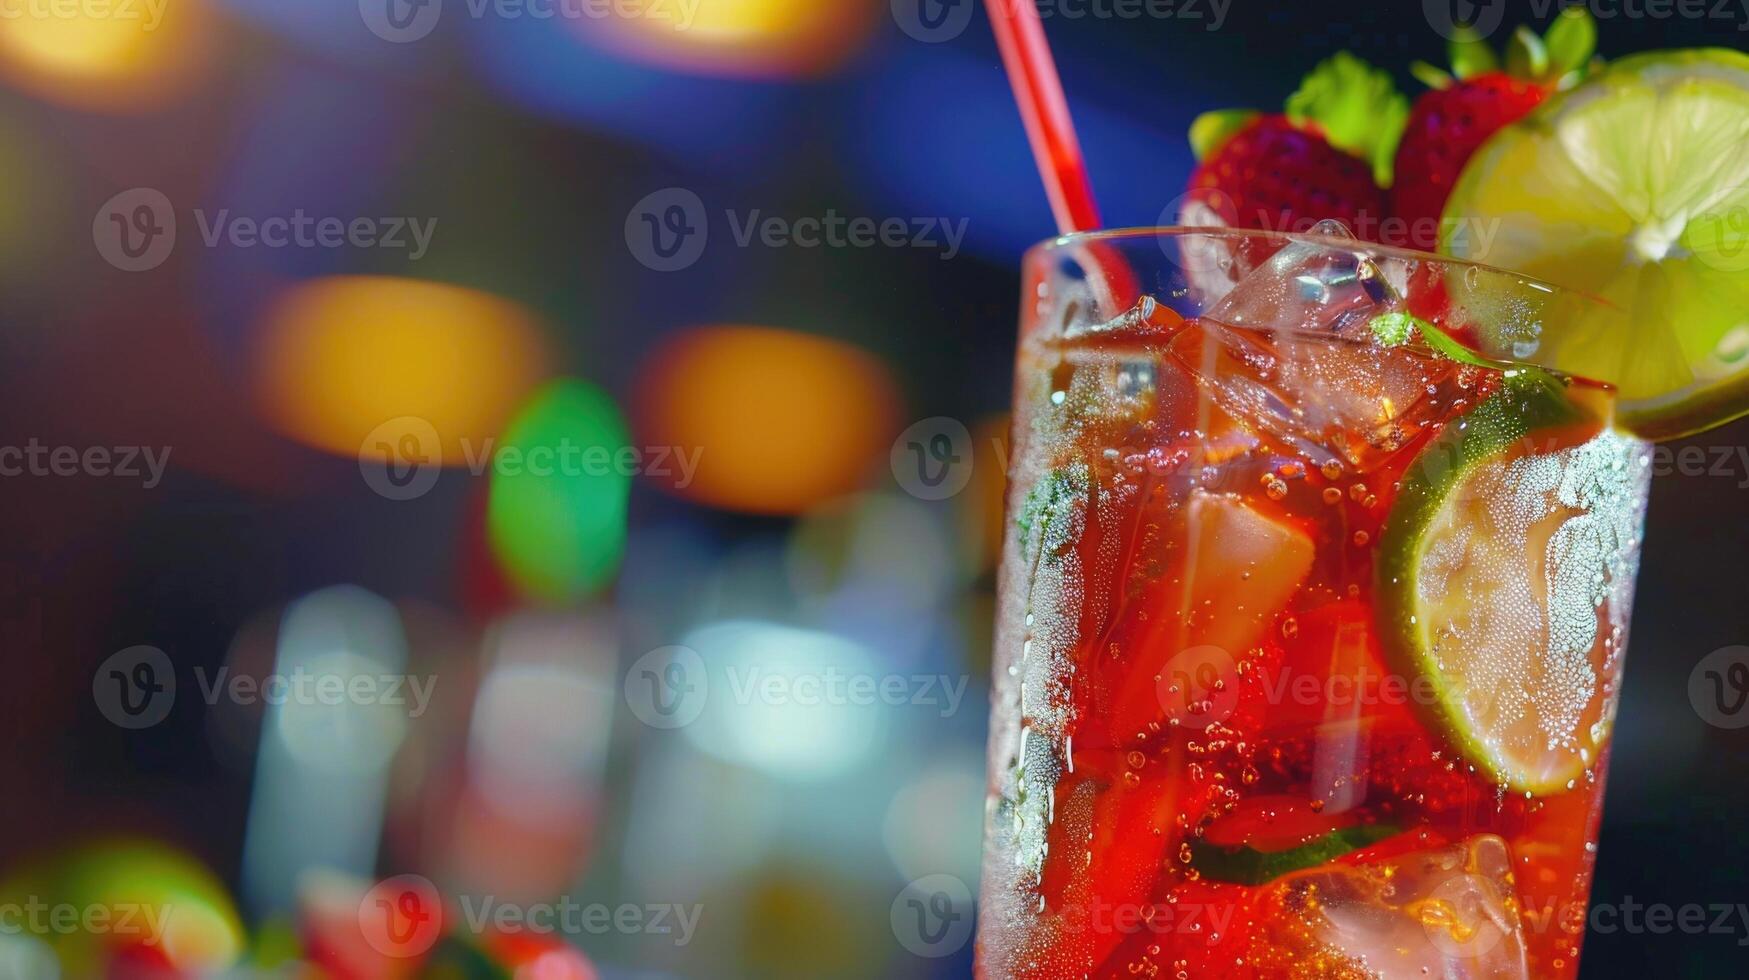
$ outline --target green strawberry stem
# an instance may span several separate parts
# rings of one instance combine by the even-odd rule
[[[1230,109],[1206,112],[1198,116],[1192,123],[1189,136],[1194,154],[1199,161],[1205,159],[1261,114],[1256,110]]]
[[[1416,77],[1434,89],[1450,88],[1452,84],[1502,70],[1511,77],[1564,89],[1576,83],[1592,65],[1597,39],[1596,23],[1584,6],[1567,7],[1557,16],[1546,34],[1540,37],[1526,26],[1518,27],[1506,47],[1504,69],[1496,54],[1479,33],[1468,27],[1458,28],[1448,45],[1448,56],[1452,67],[1449,74],[1419,62],[1411,70]]]
[[[1517,78],[1541,80],[1549,76],[1550,60],[1546,44],[1536,33],[1521,25],[1515,31],[1507,46],[1506,57],[1507,73]]]
[[[1286,114],[1296,126],[1314,125],[1331,145],[1370,163],[1380,187],[1390,186],[1396,148],[1408,120],[1409,103],[1386,72],[1343,50],[1316,66],[1286,102]]]
[[[1463,27],[1456,30],[1448,45],[1448,57],[1452,67],[1452,72],[1458,80],[1467,80],[1476,76],[1499,70],[1499,62],[1493,50],[1473,28]]]
[[[1585,71],[1595,54],[1597,39],[1596,24],[1586,9],[1582,6],[1567,8],[1558,16],[1544,37],[1550,68],[1560,83],[1571,84],[1568,77]]]

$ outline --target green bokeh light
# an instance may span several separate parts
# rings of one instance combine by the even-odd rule
[[[553,604],[575,601],[601,589],[610,581],[622,559],[627,531],[627,501],[635,463],[624,418],[610,397],[596,386],[572,379],[553,383],[536,393],[509,425],[494,454],[486,524],[492,551],[513,585],[526,597]]]

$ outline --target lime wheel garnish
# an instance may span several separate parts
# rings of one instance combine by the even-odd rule
[[[1544,318],[1540,336],[1482,337],[1499,354],[1615,385],[1620,395],[1619,425],[1648,439],[1676,439],[1749,413],[1749,55],[1724,48],[1650,53],[1627,58],[1494,135],[1467,164],[1445,208],[1443,250],[1449,254],[1526,274],[1608,301],[1576,306],[1570,315]]]

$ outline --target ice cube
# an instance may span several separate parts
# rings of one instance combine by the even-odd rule
[[[1333,461],[1346,468],[1365,473],[1395,453],[1440,416],[1459,395],[1456,364],[1413,346],[1386,348],[1370,340],[1286,330],[1269,331],[1236,327],[1205,319],[1192,322],[1167,345],[1169,350],[1197,380],[1204,391],[1228,414],[1318,467]]]
[[[1075,345],[1105,342],[1113,344],[1161,341],[1170,337],[1184,322],[1182,316],[1150,295],[1144,295],[1135,305],[1115,318],[1101,322],[1070,322],[1064,326],[1061,336],[1061,343]]]
[[[1353,337],[1364,334],[1372,317],[1396,308],[1401,298],[1378,262],[1366,252],[1358,241],[1352,250],[1330,240],[1354,238],[1339,221],[1324,220],[1310,230],[1317,238],[1295,236],[1269,259],[1245,277],[1205,312],[1207,317],[1236,326],[1272,330],[1297,330]]]
[[[1391,980],[1528,980],[1527,953],[1511,869],[1511,850],[1501,837],[1483,834],[1454,845],[1385,858],[1364,864],[1331,864],[1278,879],[1267,896],[1278,923],[1271,938],[1277,952],[1295,962],[1322,964],[1318,975],[1368,976]]]

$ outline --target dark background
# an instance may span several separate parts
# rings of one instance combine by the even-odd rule
[[[165,722],[138,733],[109,724],[92,699],[92,671],[114,652],[141,643],[165,649],[180,670],[215,669],[299,596],[349,582],[398,604],[415,661],[434,666],[446,693],[472,691],[494,623],[543,606],[620,624],[594,677],[613,688],[635,658],[717,621],[753,618],[858,639],[873,663],[971,676],[964,710],[947,719],[910,707],[887,710],[879,748],[847,771],[797,776],[766,759],[721,757],[615,713],[587,787],[596,837],[549,859],[569,863],[580,894],[705,901],[708,935],[687,951],[583,944],[607,975],[965,975],[971,951],[928,964],[894,944],[886,910],[908,877],[935,871],[975,876],[990,589],[987,549],[962,530],[991,521],[989,492],[934,506],[903,495],[885,461],[890,438],[913,421],[944,415],[996,432],[1006,405],[1021,249],[1052,229],[982,10],[957,39],[927,45],[899,31],[886,0],[814,0],[832,26],[804,57],[768,53],[760,31],[720,47],[747,59],[730,67],[679,41],[632,49],[533,22],[454,15],[422,42],[391,46],[365,31],[350,0],[171,0],[166,25],[139,46],[166,44],[177,16],[206,23],[205,51],[133,70],[112,57],[90,89],[0,43],[0,413],[0,444],[171,446],[170,471],[155,489],[111,477],[0,479],[0,633],[3,649],[0,871],[112,833],[169,842],[239,887],[255,770],[249,739],[227,744],[198,698],[182,698]],[[386,502],[359,479],[359,461],[264,413],[256,349],[274,300],[307,279],[357,273],[445,282],[509,299],[539,319],[545,372],[600,385],[645,439],[651,380],[705,324],[747,324],[836,339],[868,355],[877,396],[835,404],[883,435],[800,505],[752,479],[759,515],[635,481],[619,577],[548,602],[516,591],[481,529],[482,480],[446,479],[418,501]],[[1733,454],[1726,474],[1661,474],[1654,487],[1593,897],[1596,903],[1748,903],[1749,733],[1708,725],[1688,699],[1689,674],[1707,653],[1749,641],[1749,466]],[[1195,113],[1222,106],[1275,106],[1314,63],[1340,47],[1393,70],[1409,92],[1411,60],[1445,61],[1420,7],[1234,1],[1218,31],[1201,18],[1047,21],[1108,225],[1155,225],[1193,165],[1183,135]],[[963,252],[910,248],[737,248],[720,220],[698,264],[669,274],[644,268],[626,245],[625,217],[643,196],[670,186],[694,190],[713,212],[965,219]],[[431,252],[416,262],[389,250],[203,248],[188,208],[259,214],[418,215],[439,220]],[[1749,924],[1719,934],[1590,933],[1583,977],[1732,976],[1749,960]],[[91,219],[115,193],[157,187],[184,209],[177,253],[151,272],[122,273],[96,252]],[[1743,48],[1749,12],[1728,17],[1604,18],[1602,53],[1707,44]],[[632,829],[653,823],[738,858],[713,864],[702,899],[639,877]],[[378,872],[416,870],[444,850],[414,818],[455,800],[396,788],[385,820]],[[416,725],[409,737],[437,773],[468,737],[464,693],[460,720]],[[1690,441],[1707,450],[1741,445],[1749,429],[1738,423]],[[930,560],[956,570],[885,606]],[[384,387],[430,358],[382,356]],[[1542,22],[1530,4],[1508,4],[1505,22]],[[889,615],[919,637],[891,642]]]

